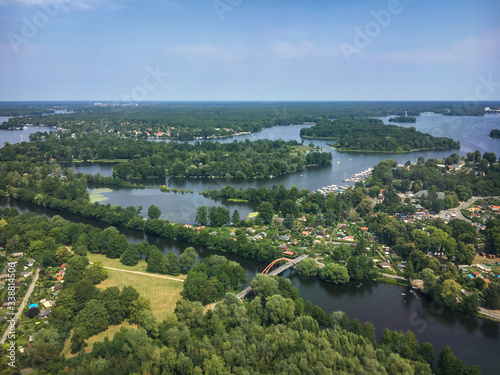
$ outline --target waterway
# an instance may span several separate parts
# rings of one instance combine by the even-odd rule
[[[461,358],[469,364],[480,364],[483,374],[498,374],[499,367],[498,352],[500,345],[500,324],[467,316],[447,309],[437,303],[428,301],[423,295],[414,296],[410,294],[408,288],[363,280],[361,287],[359,282],[352,282],[345,285],[334,285],[323,282],[317,279],[300,276],[291,268],[282,275],[290,279],[292,285],[299,289],[300,295],[305,301],[309,300],[329,312],[340,310],[346,312],[351,319],[356,318],[362,322],[369,321],[375,325],[377,338],[381,338],[384,328],[393,330],[412,331],[420,342],[429,342],[433,344],[437,356],[445,345],[450,346],[457,357]],[[117,228],[125,235],[130,243],[139,243],[145,241],[155,245],[164,253],[171,251],[179,256],[189,244],[146,234],[125,228]],[[71,221],[94,225],[103,229],[107,227],[107,224],[90,220],[21,202],[0,198],[0,206],[5,207],[15,207],[21,212],[33,211],[37,214],[50,216],[59,215]],[[211,250],[201,246],[194,246],[200,258],[204,258],[213,254],[222,255],[241,264],[249,281],[264,269],[266,265],[255,260]],[[406,296],[399,295],[402,291]]]
[[[305,168],[295,173],[262,180],[213,179],[207,178],[184,178],[150,179],[143,183],[155,186],[166,185],[171,188],[183,189],[195,192],[184,196],[133,189],[115,189],[111,192],[102,194],[109,199],[103,203],[122,205],[125,201],[128,205],[141,206],[146,210],[153,203],[162,210],[162,218],[185,223],[193,223],[196,207],[200,205],[221,205],[232,211],[237,208],[243,218],[255,206],[240,204],[236,205],[225,202],[218,203],[201,197],[198,193],[206,189],[220,189],[228,184],[237,188],[283,185],[289,189],[292,185],[311,190],[333,184],[340,185],[345,178],[374,166],[384,159],[392,158],[402,165],[407,161],[415,162],[419,156],[442,159],[455,152],[461,155],[478,150],[482,153],[493,151],[500,155],[500,139],[491,139],[488,135],[491,130],[500,127],[500,116],[494,115],[479,117],[462,117],[428,114],[417,117],[417,124],[404,124],[404,126],[415,126],[418,130],[436,136],[445,136],[461,141],[461,150],[439,151],[427,151],[404,154],[354,153],[342,153],[327,145],[333,141],[317,140],[303,140],[300,136],[300,129],[312,125],[294,125],[269,128],[253,134],[210,141],[223,143],[246,140],[271,139],[293,140],[321,147],[333,154],[333,163],[329,166]],[[112,176],[113,164],[105,163],[72,163],[75,172],[94,174],[99,173],[104,176]],[[383,117],[383,121],[388,124],[388,117]]]

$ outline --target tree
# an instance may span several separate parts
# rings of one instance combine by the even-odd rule
[[[78,326],[86,329],[89,337],[94,335],[107,329],[109,325],[108,312],[104,305],[98,300],[92,299],[85,306],[80,312],[76,320]]]
[[[255,295],[263,298],[267,298],[277,293],[279,284],[275,277],[273,276],[261,274],[257,274],[251,283],[251,286]]]
[[[180,274],[180,266],[179,259],[176,254],[172,253],[174,252],[169,251],[165,257],[164,256],[163,260],[166,260],[166,273],[170,275],[176,276]]]
[[[197,261],[197,254],[194,248],[193,247],[189,247],[184,250],[180,257],[180,267],[182,272],[184,273],[188,273],[191,269],[191,268],[195,266]]]
[[[348,282],[350,278],[348,273],[347,268],[339,264],[331,263],[320,269],[319,274],[320,279],[324,281],[336,284],[343,284]]]
[[[296,268],[300,275],[307,276],[315,277],[318,273],[319,268],[315,260],[310,258],[308,258],[303,260],[297,264]]]
[[[295,304],[291,298],[285,298],[280,295],[276,294],[268,297],[265,307],[265,312],[267,319],[267,321],[273,324],[287,323],[294,319]]]
[[[70,345],[71,353],[74,354],[78,352],[86,346],[85,340],[90,337],[87,331],[87,329],[83,326],[79,326],[75,328],[75,329],[72,336]]]
[[[151,309],[151,304],[149,300],[143,297],[139,296],[136,300],[132,301],[130,305],[130,317],[133,321],[138,322],[140,321],[140,317],[143,312],[152,310]]]
[[[104,269],[101,262],[96,262],[88,267],[85,271],[84,273],[85,277],[91,280],[94,285],[100,284],[103,281],[108,277],[108,273],[106,269]]]
[[[157,207],[155,205],[151,205],[148,209],[148,218],[152,220],[159,219],[161,215],[161,210]]]
[[[233,212],[231,220],[232,224],[236,227],[240,225],[241,220],[240,218],[240,214],[238,210],[236,208]]]
[[[295,226],[295,217],[291,214],[286,214],[285,217],[285,221],[284,219],[283,225],[288,229],[293,229]]]
[[[418,354],[418,358],[430,364],[432,364],[434,360],[435,352],[434,348],[432,344],[428,342],[423,342],[417,352]]]
[[[200,224],[202,226],[206,226],[208,222],[207,217],[207,207],[202,205],[197,208],[195,218],[196,223]]]
[[[365,217],[373,212],[371,201],[365,198],[361,200],[361,202],[355,207],[356,211],[360,217]]]
[[[217,207],[213,206],[208,209],[208,216],[210,223],[211,226],[216,227],[221,227],[230,222],[230,214],[228,210],[223,207]]]
[[[274,209],[271,203],[267,202],[263,202],[257,207],[258,214],[259,212],[258,217],[260,217],[264,224],[268,225],[271,223],[274,216]]]
[[[424,290],[427,294],[431,288],[436,284],[436,277],[433,270],[432,270],[428,268],[424,268],[420,273],[420,278],[423,280],[424,284]]]
[[[132,266],[137,265],[139,261],[141,258],[141,254],[139,248],[135,245],[129,245],[121,257],[121,263],[128,266]]]
[[[65,246],[61,246],[56,250],[55,257],[55,258],[59,264],[61,264],[67,262],[68,260],[72,255],[71,251]]]
[[[486,301],[486,303],[490,308],[495,309],[500,309],[500,283],[498,282],[492,282],[488,287],[483,293]]]
[[[156,273],[161,273],[162,271],[162,264],[163,254],[157,249],[159,248],[154,247],[154,248],[150,250],[149,256],[147,259],[147,272]]]

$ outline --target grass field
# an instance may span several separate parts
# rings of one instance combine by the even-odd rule
[[[110,341],[118,331],[119,332],[122,327],[129,329],[133,328],[137,328],[137,325],[131,324],[127,322],[129,321],[124,321],[122,324],[111,326],[105,331],[93,336],[86,340],[88,346],[84,348],[86,353],[90,353],[92,351],[94,343],[104,341],[107,336]],[[73,333],[73,329],[69,337],[66,341],[63,350],[60,354],[70,358],[75,356],[79,353],[71,354],[70,346]]]
[[[127,266],[122,264],[119,259],[112,259],[108,258],[104,255],[98,254],[86,254],[89,261],[94,263],[99,261],[103,266],[126,270],[131,271],[135,271],[146,272],[147,264],[145,260],[140,260],[138,264],[134,266]],[[176,278],[183,278],[183,275],[179,276],[176,276]]]
[[[132,286],[145,298],[150,300],[152,309],[159,320],[163,320],[168,312],[173,312],[177,301],[181,299],[180,294],[183,288],[183,283],[178,281],[171,280],[164,278],[155,277],[154,274],[144,275],[107,269],[109,277],[100,284],[96,286],[101,289],[105,289],[109,287],[115,286],[121,289],[125,286]],[[91,262],[101,262],[103,266],[115,268],[123,270],[132,271],[146,272],[146,263],[142,260],[135,266],[126,266],[120,263],[119,259],[111,259],[99,254],[89,254],[88,257]],[[185,279],[187,275],[179,275],[174,278]]]

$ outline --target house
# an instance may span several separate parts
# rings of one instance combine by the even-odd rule
[[[304,236],[308,236],[309,234],[309,232],[307,231],[302,231],[301,235]]]
[[[51,312],[51,310],[52,309],[48,308],[44,310],[40,313],[40,317],[44,317],[48,316]]]
[[[204,224],[203,226],[196,227],[195,230],[199,232],[200,230],[205,229],[205,228]]]
[[[391,265],[389,263],[385,262],[380,262],[379,264],[378,262],[378,267],[380,267],[382,269],[390,269],[391,267]]]
[[[13,253],[12,252],[11,257],[17,258],[19,258],[23,257],[23,252],[19,252],[15,253]]]
[[[287,241],[291,238],[289,236],[285,235],[281,237],[281,240],[283,240]]]
[[[360,230],[363,231],[368,231],[368,228],[366,227],[361,227]]]
[[[62,269],[65,269],[66,268],[66,264],[64,262],[61,266]]]
[[[62,281],[63,280],[63,276],[61,276],[57,277],[58,282],[59,281]]]
[[[354,241],[354,236],[346,236],[342,239],[345,241]]]
[[[278,249],[285,251],[283,250],[287,250],[288,246],[287,248],[287,245],[280,245],[279,244]]]
[[[57,284],[54,286],[54,290],[57,291],[61,290],[63,287],[63,285],[61,284]]]
[[[276,220],[275,218],[276,223],[281,224],[285,221],[285,219],[280,217],[276,217]]]
[[[400,264],[397,264],[397,268],[401,271],[404,271],[406,268],[406,264],[402,263],[398,263]]]
[[[319,240],[315,240],[314,239],[313,244],[319,244],[322,242]]]
[[[34,259],[28,259],[26,265],[28,267],[32,267],[35,261]]]
[[[500,206],[492,206],[494,205],[490,206],[491,210],[495,211],[499,211],[500,210]]]
[[[291,251],[284,251],[284,255],[294,257],[295,255],[295,253]]]
[[[491,267],[488,266],[483,264],[477,264],[473,266],[484,272],[491,272]]]
[[[298,245],[298,241],[295,241],[291,242],[291,245],[296,246]]]
[[[193,229],[193,226],[188,224],[187,224],[183,226],[185,227],[183,228],[192,229]]]

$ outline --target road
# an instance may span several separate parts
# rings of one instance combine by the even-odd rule
[[[31,284],[30,284],[26,293],[14,317],[16,322],[18,321],[34,289],[34,288],[39,276],[40,267],[38,267],[33,277]],[[0,340],[0,346],[2,346],[5,342],[9,333],[9,325],[8,325],[5,331]]]
[[[468,208],[470,206],[476,201],[480,199],[484,199],[489,197],[477,197],[475,196],[466,201],[467,202],[462,202],[458,207],[447,210],[440,211],[439,215],[437,216],[444,219],[446,214],[451,214],[449,215],[455,214],[458,219],[470,221],[470,220],[466,218],[462,215],[461,211]],[[491,198],[497,198],[495,197],[490,197]]]
[[[500,321],[500,312],[497,310],[493,310],[495,311],[490,310],[480,307],[478,311],[482,314],[498,321]]]

